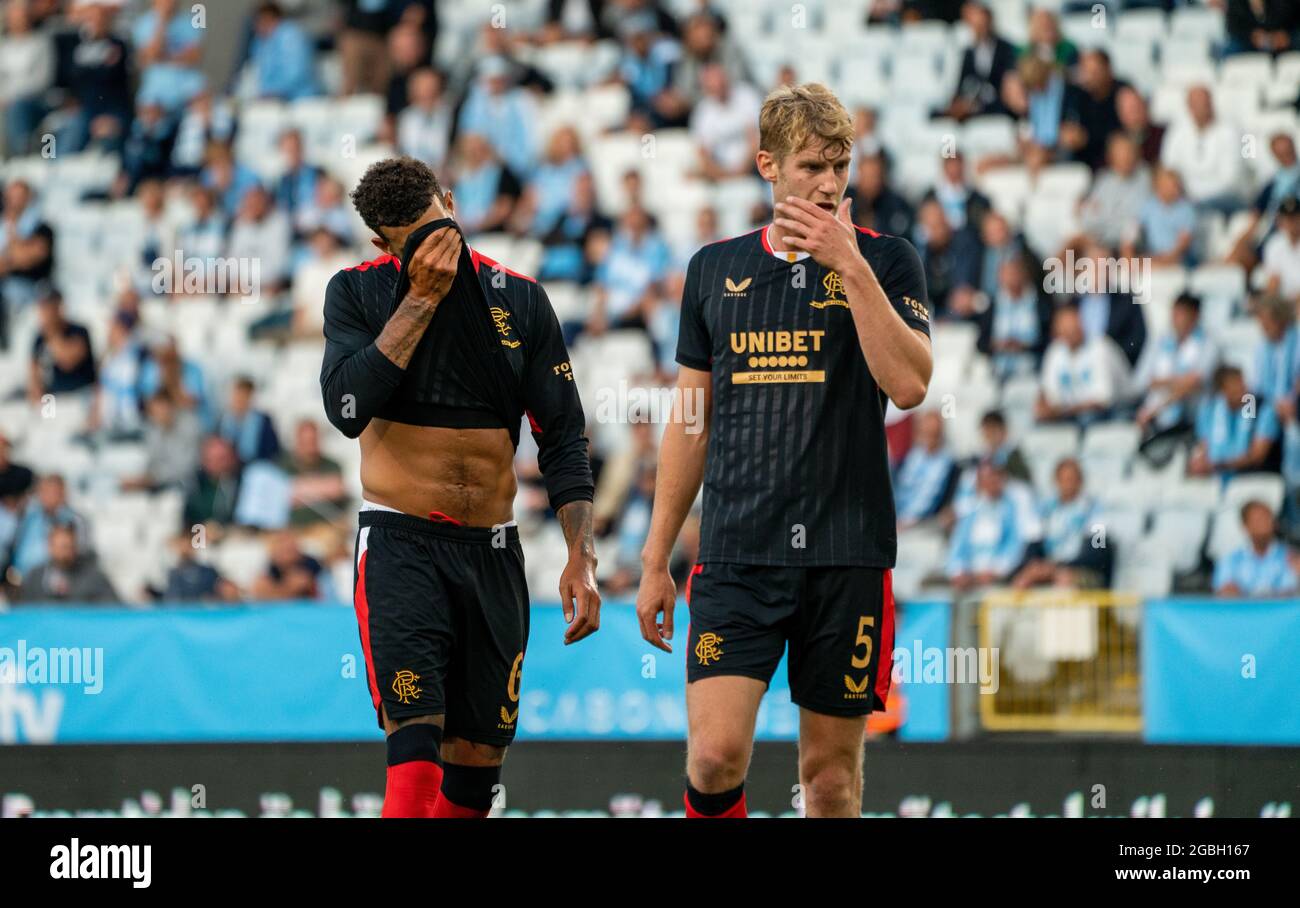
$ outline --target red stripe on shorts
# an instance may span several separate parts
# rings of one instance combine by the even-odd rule
[[[358,576],[354,599],[354,605],[360,630],[360,634],[366,666],[368,684],[375,709],[380,710],[380,696],[374,671],[370,642],[368,601],[366,596],[365,577],[366,559],[369,551],[362,551],[358,566]]]
[[[895,605],[892,588],[892,571],[887,569],[883,571],[882,610],[882,623],[880,633],[880,644],[875,691],[883,707],[887,703],[892,677],[892,654],[894,643]]]

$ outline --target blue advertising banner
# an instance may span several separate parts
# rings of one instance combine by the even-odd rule
[[[1256,601],[1201,599],[1152,600],[1145,603],[1141,640],[1145,739],[1154,743],[1257,744],[1300,745],[1300,599]]]
[[[899,623],[895,641],[893,683],[904,719],[899,731],[900,739],[908,741],[944,741],[950,736],[951,701],[952,687],[946,680],[932,681],[923,668],[936,658],[946,659],[946,651],[951,645],[951,605],[946,601],[910,601],[900,605]]]
[[[0,614],[0,743],[348,740],[381,737],[369,700],[354,613],[350,606],[297,603],[225,608],[166,607],[148,611],[95,608],[26,608]],[[562,646],[565,624],[558,605],[535,606],[525,669],[519,728],[520,739],[679,739],[685,737],[685,656],[680,649],[670,656],[643,643],[630,605],[607,603],[599,633],[573,647]],[[948,731],[948,686],[919,684],[903,687],[906,721],[901,734],[911,740],[942,740]],[[914,649],[947,646],[948,604],[912,603],[902,615],[896,646]],[[792,739],[797,736],[798,709],[790,703],[784,660],[759,713],[757,735],[763,739]],[[685,629],[687,616],[682,605],[677,626]]]
[[[100,608],[22,608],[0,616],[0,742],[50,743],[311,740],[381,737],[366,688],[355,617],[352,608],[306,603],[207,609],[180,607],[141,611]]]

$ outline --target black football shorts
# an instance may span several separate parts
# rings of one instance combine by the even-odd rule
[[[863,716],[885,707],[890,685],[894,636],[894,605],[890,569],[849,566],[805,567],[763,566],[710,562],[696,565],[685,590],[690,616],[687,653],[687,683],[714,676],[735,675],[752,677],[768,685],[788,644],[788,677],[792,702],[813,712],[838,716]]]
[[[529,630],[529,603],[522,552],[516,527],[477,528],[385,510],[364,510],[360,513],[356,552],[354,602],[366,664],[368,687],[382,728],[381,706],[393,722],[420,716],[444,714],[444,735],[491,745],[507,746],[516,735],[522,670]]]

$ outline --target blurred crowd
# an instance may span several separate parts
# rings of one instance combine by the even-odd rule
[[[581,287],[584,305],[563,313],[566,339],[573,346],[632,331],[653,351],[642,384],[671,384],[684,265],[699,246],[722,238],[720,211],[702,205],[687,232],[663,230],[637,169],[625,172],[618,205],[601,195],[581,129],[546,125],[538,110],[557,86],[525,49],[605,41],[616,52],[595,84],[625,88],[628,113],[610,130],[633,136],[684,130],[693,145],[688,177],[703,184],[756,181],[757,113],[766,91],[801,76],[795,64],[760,82],[728,24],[729,3],[549,2],[533,29],[481,26],[452,53],[438,53],[443,5],[426,0],[255,3],[241,23],[235,59],[222,66],[204,56],[210,28],[177,0],[5,0],[0,38],[0,93],[5,159],[91,154],[121,163],[96,200],[136,205],[145,225],[141,242],[87,325],[84,306],[71,315],[55,275],[61,239],[36,187],[20,177],[5,179],[0,217],[0,337],[5,357],[23,359],[26,380],[0,393],[26,400],[32,420],[54,401],[86,402],[75,445],[138,445],[143,464],[117,491],[180,498],[164,581],[117,590],[62,476],[29,450],[21,464],[0,436],[0,560],[10,601],[348,600],[356,485],[348,464],[326,455],[321,421],[267,407],[258,379],[150,324],[150,299],[185,308],[185,295],[157,289],[155,263],[174,254],[259,261],[261,295],[274,304],[248,328],[248,344],[266,347],[319,342],[324,281],[369,256],[343,180],[309,156],[303,134],[288,126],[277,135],[278,175],[270,180],[238,152],[243,106],[252,101],[377,96],[383,103],[375,143],[428,162],[452,190],[464,232],[538,243],[537,279]],[[1297,560],[1288,540],[1300,538],[1300,337],[1300,163],[1291,131],[1260,137],[1262,168],[1242,154],[1243,132],[1205,84],[1187,85],[1184,112],[1166,127],[1153,121],[1150,96],[1118,76],[1105,49],[1075,47],[1050,9],[1032,11],[1023,44],[1001,38],[992,8],[976,1],[875,0],[864,7],[863,29],[935,21],[964,24],[968,38],[951,98],[931,112],[940,119],[1007,123],[1015,142],[991,154],[918,147],[938,160],[936,180],[918,192],[899,183],[877,109],[853,104],[857,135],[848,196],[858,225],[911,239],[924,263],[935,330],[966,325],[995,385],[1032,383],[1032,426],[1134,424],[1141,430],[1136,456],[1162,466],[1183,451],[1186,475],[1226,482],[1241,474],[1272,473],[1286,484],[1282,502],[1252,499],[1241,506],[1242,546],[1190,572],[1186,587],[1257,596],[1296,590]],[[889,416],[900,529],[938,528],[947,548],[931,579],[961,590],[990,584],[1104,586],[1113,580],[1112,548],[1094,544],[1096,508],[1081,461],[1067,455],[1051,465],[1051,493],[1036,489],[1009,412],[993,408],[982,416],[977,457],[953,454],[941,409]],[[1140,298],[1107,288],[1049,292],[1052,259],[1080,262],[1145,259],[1157,267],[1232,266],[1244,289],[1231,317],[1254,319],[1260,329],[1251,349],[1222,349],[1205,323],[1209,302],[1191,291],[1177,296],[1166,328],[1150,332]],[[602,584],[613,595],[634,591],[654,491],[657,426],[633,422],[615,446],[592,445]],[[1087,168],[1070,234],[1047,243],[976,187],[987,173],[1023,167],[1031,178],[1061,163]],[[1225,17],[1216,59],[1257,52],[1278,57],[1300,46],[1300,5],[1272,0],[1208,3]],[[256,539],[263,560],[256,576],[236,583],[205,558],[206,548],[227,539]],[[519,452],[521,526],[536,529],[550,520],[528,443]],[[1225,252],[1214,255],[1202,226],[1211,218],[1239,226]],[[698,544],[698,515],[685,530],[673,570],[684,580]],[[744,215],[755,228],[772,216],[764,193]],[[1110,2],[1112,12],[1184,4]]]

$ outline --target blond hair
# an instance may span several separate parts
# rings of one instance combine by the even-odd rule
[[[851,151],[855,136],[852,119],[844,106],[830,89],[821,83],[784,84],[770,92],[764,100],[759,117],[759,148],[769,152],[779,162],[788,155],[799,151],[816,138],[832,146],[831,150]]]

